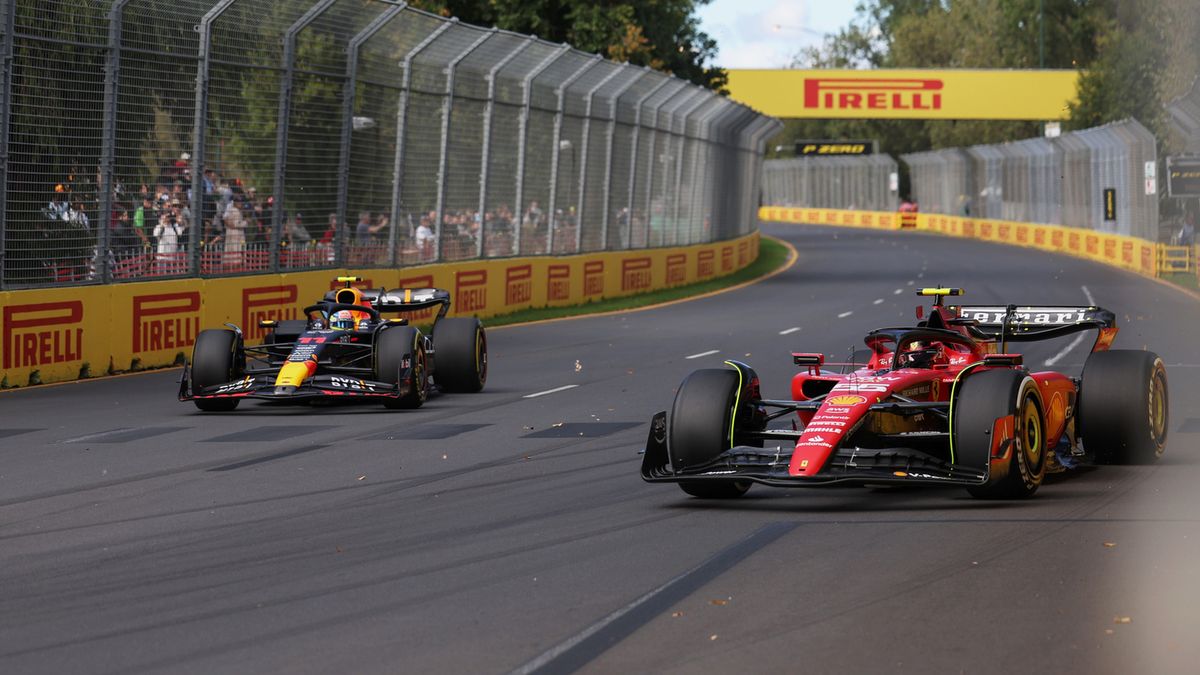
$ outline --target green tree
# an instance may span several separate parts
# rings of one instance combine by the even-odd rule
[[[413,6],[481,25],[494,25],[507,30],[534,35],[553,42],[564,42],[585,51],[601,54],[607,58],[662,70],[702,86],[721,91],[727,82],[724,70],[707,65],[716,54],[716,42],[700,29],[696,9],[712,0],[653,0],[638,2],[614,0],[417,0]]]

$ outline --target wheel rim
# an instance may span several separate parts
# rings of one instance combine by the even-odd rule
[[[1042,448],[1044,444],[1042,437],[1041,418],[1036,403],[1032,397],[1027,397],[1024,402],[1021,415],[1022,427],[1019,436],[1021,440],[1021,446],[1020,450],[1024,455],[1030,468],[1036,471],[1042,459]]]
[[[476,333],[475,350],[476,374],[481,385],[486,381],[487,371],[486,344],[486,338],[482,329],[477,329]]]
[[[1167,402],[1165,376],[1164,370],[1156,368],[1152,376],[1149,389],[1148,410],[1151,436],[1157,445],[1161,446],[1165,439],[1167,423]]]

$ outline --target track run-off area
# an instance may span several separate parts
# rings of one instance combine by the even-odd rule
[[[489,383],[481,394],[435,396],[418,411],[387,411],[380,407],[273,407],[245,402],[235,413],[204,413],[176,401],[178,369],[0,393],[0,673],[295,673],[500,672],[1193,673],[1200,662],[1200,488],[1200,301],[1176,288],[1086,261],[1024,249],[924,234],[769,225],[763,230],[796,246],[800,260],[784,273],[736,290],[659,308],[489,331]],[[962,489],[752,489],[741,501],[713,502],[690,499],[675,486],[644,484],[638,471],[651,415],[668,407],[686,374],[733,357],[757,368],[766,398],[788,397],[792,351],[822,351],[840,361],[871,328],[915,323],[916,287],[963,286],[963,304],[1097,304],[1115,312],[1121,330],[1114,347],[1155,350],[1167,363],[1171,413],[1166,456],[1155,466],[1088,468],[1050,477],[1031,501],[975,501]],[[1027,348],[1026,365],[1078,375],[1091,343],[1070,338]]]

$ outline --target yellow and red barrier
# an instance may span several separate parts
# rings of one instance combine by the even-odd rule
[[[37,289],[0,292],[0,386],[23,386],[32,381],[53,382],[133,368],[171,365],[182,355],[189,356],[198,331],[230,322],[241,326],[251,344],[264,337],[259,320],[301,318],[301,309],[324,295],[338,275],[361,276],[365,287],[440,287],[452,292],[451,315],[489,317],[531,308],[576,305],[598,300],[631,295],[718,278],[744,268],[758,258],[759,236],[756,232],[734,240],[682,247],[583,254],[574,256],[479,260],[392,269],[339,269],[211,279],[187,279],[94,286]],[[418,323],[432,320],[433,309],[412,319]]]
[[[889,229],[913,228],[919,231],[930,231],[948,235],[1009,244],[1062,253],[1097,261],[1150,277],[1158,275],[1158,244],[1139,238],[1055,225],[920,213],[906,214],[886,212],[763,206],[759,212],[760,219],[767,221]]]

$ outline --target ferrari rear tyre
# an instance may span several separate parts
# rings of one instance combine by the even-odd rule
[[[1092,453],[1099,464],[1149,464],[1160,458],[1164,452],[1169,420],[1167,379],[1163,362],[1155,353],[1141,350],[1113,350],[1089,354],[1082,371],[1077,420],[1084,449]]]
[[[707,464],[731,447],[734,433],[734,411],[740,378],[737,371],[725,369],[706,369],[693,372],[682,383],[675,398],[668,421],[668,444],[671,464],[676,473]],[[707,499],[726,499],[741,497],[750,487],[749,481],[707,479],[679,482],[680,488],[689,495]]]
[[[384,399],[384,406],[390,409],[417,409],[425,402],[427,395],[427,363],[423,337],[415,327],[407,326],[384,328],[379,334],[375,343],[375,357],[374,380],[391,385],[400,384],[400,378],[407,377],[409,381],[409,390],[403,397]]]
[[[1030,497],[1035,493],[1044,478],[1046,466],[1046,442],[1044,418],[1036,384],[1032,379],[1018,371],[997,369],[967,375],[959,382],[955,397],[951,430],[953,441],[954,463],[990,472],[987,483],[967,489],[974,497],[989,499],[1018,499]],[[992,462],[994,443],[1000,443],[996,454],[1007,459],[997,464]]]
[[[244,363],[239,363],[237,334],[233,330],[223,329],[202,330],[198,335],[194,345],[190,375],[193,392],[208,387],[227,383],[237,378],[244,369]],[[234,410],[240,402],[239,398],[197,399],[193,401],[197,408],[203,411],[216,412]]]
[[[432,337],[434,352],[434,381],[442,391],[462,393],[474,393],[483,390],[487,376],[487,347],[485,331],[480,321],[475,318],[449,318],[437,321]]]

